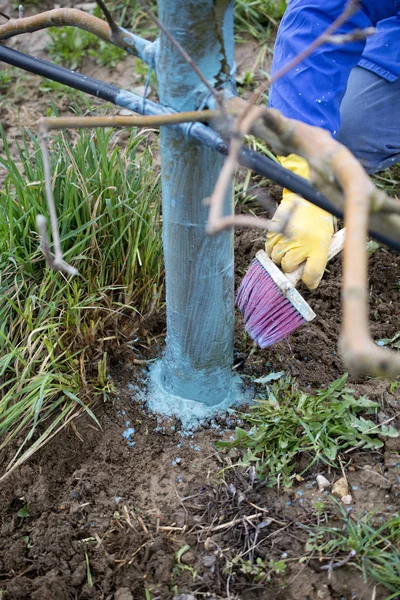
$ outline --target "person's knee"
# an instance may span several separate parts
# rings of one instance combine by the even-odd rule
[[[387,156],[378,151],[376,148],[371,148],[369,141],[368,136],[362,134],[360,130],[357,123],[356,122],[352,122],[340,129],[337,140],[351,151],[362,164],[369,174],[383,169],[381,165],[386,161]]]
[[[376,142],[381,137],[379,134],[379,127],[375,123],[374,117],[358,103],[352,101],[349,97],[345,98],[342,103],[341,110],[341,124],[337,139],[342,144],[346,146],[361,162],[368,172],[373,172],[379,170],[381,162],[385,158],[384,154]]]
[[[359,67],[355,67],[350,76],[347,89],[340,108],[341,118],[341,126],[337,137],[338,141],[348,147],[364,166],[369,173],[373,173],[388,167],[400,160],[400,136],[398,130],[394,125],[400,115],[400,83],[391,84],[376,74]]]
[[[348,148],[362,164],[368,173],[372,174],[387,168],[395,164],[400,161],[400,147],[393,147],[383,139],[382,132],[376,131],[376,137],[365,125],[365,123],[359,122],[356,119],[350,122],[345,120],[338,134],[337,140]]]

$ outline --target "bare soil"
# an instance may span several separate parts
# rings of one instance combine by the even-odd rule
[[[159,419],[148,413],[141,399],[146,366],[136,364],[138,356],[128,349],[113,356],[108,367],[117,391],[113,400],[96,408],[101,430],[84,415],[0,485],[0,598],[42,600],[99,599],[118,600],[162,600],[203,598],[253,600],[317,600],[384,599],[389,593],[371,582],[364,582],[359,570],[348,565],[333,571],[330,578],[317,559],[299,565],[306,538],[301,525],[315,520],[312,504],[318,494],[315,488],[315,472],[291,489],[272,489],[254,480],[251,471],[228,469],[222,478],[221,470],[235,463],[236,453],[220,454],[213,444],[232,435],[238,417],[215,421],[189,437],[180,430],[179,422]],[[337,351],[340,323],[341,259],[332,261],[317,292],[301,291],[317,313],[317,320],[297,330],[290,338],[265,351],[257,350],[243,334],[241,316],[237,315],[236,354],[237,372],[247,375],[264,375],[270,370],[283,370],[294,377],[305,390],[320,388],[343,374],[344,369]],[[387,518],[400,510],[400,446],[397,439],[388,441],[383,451],[354,453],[346,458],[347,474],[353,495],[355,513],[377,510],[377,517]],[[370,310],[372,335],[377,339],[393,336],[400,328],[399,282],[400,278],[400,257],[382,247],[370,258]],[[31,92],[2,105],[0,116],[10,138],[17,138],[20,118],[30,127],[49,105],[49,96],[37,93],[37,77],[26,76],[24,86]],[[381,403],[381,414],[400,429],[399,410],[400,391],[381,380],[349,380],[353,389]],[[282,576],[272,574],[269,582],[261,585],[232,567],[231,561],[238,555],[277,561],[283,556],[290,566]],[[237,230],[235,237],[237,283],[241,280],[256,251],[264,245],[261,231]],[[153,339],[152,351],[138,358],[146,359],[161,351],[166,326],[163,313],[143,324],[140,336]],[[129,73],[125,63],[113,72],[88,66],[86,73],[121,84],[121,73]],[[279,199],[280,189],[271,183],[266,189],[272,204]],[[60,100],[60,109],[68,112],[70,100],[66,97]],[[254,56],[253,45],[247,53],[241,48],[241,57]],[[9,457],[7,451],[0,459],[3,470]],[[325,467],[324,474],[333,479]]]

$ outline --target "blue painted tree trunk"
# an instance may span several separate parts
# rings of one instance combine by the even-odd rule
[[[218,153],[191,140],[177,128],[165,127],[161,131],[163,207],[163,238],[166,274],[167,336],[165,353],[161,370],[162,384],[166,391],[182,398],[203,402],[211,406],[218,404],[227,397],[232,386],[232,374],[234,315],[233,264],[233,232],[228,230],[214,237],[207,236],[205,230],[208,213],[204,200],[210,196],[224,160]],[[159,0],[159,19],[188,52],[209,82],[218,88],[229,86],[234,65],[233,20],[233,0]],[[161,31],[156,50],[156,67],[161,105],[180,111],[193,110],[206,100],[209,92],[165,35]],[[231,189],[225,198],[225,214],[231,214],[233,205]]]

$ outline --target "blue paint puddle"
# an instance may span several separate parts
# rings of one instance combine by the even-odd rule
[[[129,427],[122,433],[122,437],[126,439],[128,443],[128,446],[132,447],[134,446],[136,442],[132,440],[132,438],[135,432],[135,430],[133,427]],[[131,422],[127,421],[127,425],[128,424]]]
[[[228,421],[230,420],[230,416],[234,414],[232,407],[237,407],[244,404],[249,404],[253,397],[252,390],[243,391],[243,383],[239,376],[232,375],[231,385],[227,392],[226,398],[219,404],[210,406],[202,402],[195,401],[179,397],[170,393],[165,390],[161,382],[162,361],[160,360],[153,364],[150,370],[148,381],[147,398],[146,397],[147,405],[152,412],[168,417],[176,417],[181,421],[182,431],[178,433],[183,437],[193,437],[193,431],[204,425],[208,424],[212,428],[218,430],[222,427],[215,422],[214,418],[219,415],[225,415],[228,411]],[[237,421],[232,417],[232,425],[236,425]]]

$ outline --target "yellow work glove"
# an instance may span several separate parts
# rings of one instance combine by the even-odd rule
[[[273,219],[274,222],[283,222],[295,203],[296,207],[287,225],[285,235],[278,233],[267,233],[266,250],[274,262],[286,272],[292,272],[302,263],[306,261],[302,279],[306,286],[311,290],[317,288],[323,275],[327,261],[328,250],[334,230],[334,223],[333,216],[286,189],[284,189],[281,203],[276,212]],[[279,157],[279,161],[284,167],[309,180],[309,167],[307,162],[302,158],[294,154],[284,157]]]

